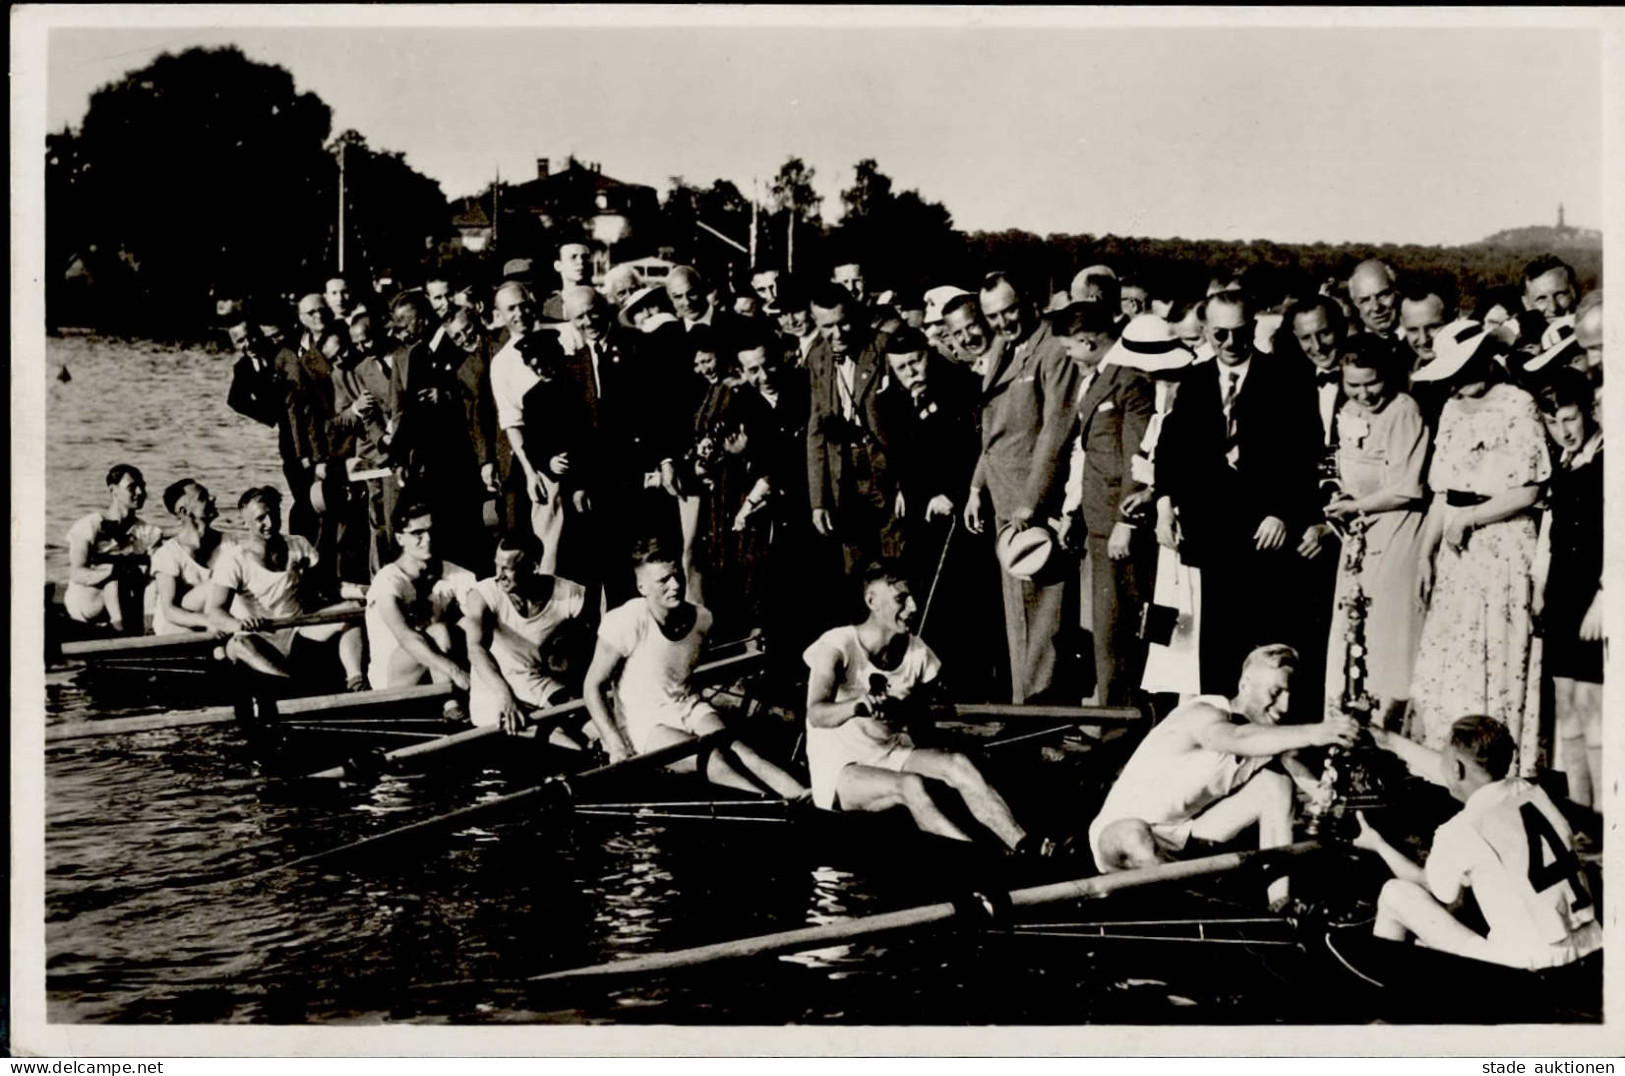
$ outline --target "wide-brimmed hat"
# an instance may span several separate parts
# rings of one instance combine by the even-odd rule
[[[969,291],[956,286],[946,285],[928,289],[924,294],[924,323],[928,325],[941,322],[948,304],[958,297],[971,295]]]
[[[1195,361],[1194,355],[1175,333],[1172,325],[1164,318],[1153,313],[1143,313],[1132,318],[1124,328],[1122,334],[1105,356],[1102,363],[1129,367],[1148,373],[1153,373],[1182,368]]]
[[[1523,369],[1527,372],[1540,372],[1555,361],[1559,366],[1567,364],[1579,356],[1583,355],[1585,350],[1576,339],[1574,319],[1571,317],[1554,321],[1540,339],[1541,351],[1525,363]]]
[[[1459,319],[1441,327],[1433,341],[1434,358],[1411,374],[1412,382],[1439,382],[1452,378],[1485,347],[1494,344],[1496,339],[1480,322],[1469,319]]]
[[[657,286],[644,286],[631,293],[622,305],[617,319],[624,328],[636,328],[635,314],[659,302],[660,296],[664,295],[664,288]]]
[[[1051,531],[1045,527],[1036,525],[1022,526],[1010,521],[1000,528],[995,541],[997,559],[1005,571],[1014,578],[1025,580],[1041,579],[1054,572],[1061,558],[1057,555],[1057,542]]]

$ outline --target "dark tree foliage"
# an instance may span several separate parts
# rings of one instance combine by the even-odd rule
[[[387,271],[398,279],[414,279],[436,250],[439,240],[449,229],[445,197],[438,182],[412,169],[399,152],[372,150],[360,133],[346,129],[328,148],[336,161],[341,143],[344,148],[346,263],[370,267],[375,274]]]
[[[47,145],[48,280],[48,301],[63,298],[70,270],[95,293],[91,315],[102,328],[158,334],[195,331],[210,320],[213,295],[248,296],[271,301],[330,272],[336,255],[337,163],[326,147],[331,128],[331,110],[314,93],[299,93],[288,70],[251,61],[230,47],[166,54],[95,92],[80,130],[52,136]],[[351,196],[351,204],[401,214],[394,222],[380,221],[366,242],[394,254],[393,242],[382,237],[385,228],[396,230],[422,254],[424,239],[446,227],[445,200],[426,197],[439,186],[410,170],[399,157],[366,150],[359,164],[377,185]],[[53,324],[69,311],[51,310]]]
[[[840,225],[830,233],[826,262],[859,261],[865,268],[866,277],[877,289],[905,289],[917,292],[938,282],[938,275],[964,262],[963,237],[954,230],[951,214],[941,204],[927,201],[915,190],[895,191],[892,179],[881,172],[875,159],[866,159],[856,163],[854,184],[841,194],[845,212]]]

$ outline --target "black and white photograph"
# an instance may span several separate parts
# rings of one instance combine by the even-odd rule
[[[1603,427],[1625,418],[1603,351],[1625,347],[1603,304],[1604,246],[1618,241],[1622,76],[1618,11],[709,7],[36,7],[13,8],[11,1050],[22,1053],[346,1053],[961,1054],[1621,1054],[1604,991],[1605,835],[1618,803],[1620,577]]]

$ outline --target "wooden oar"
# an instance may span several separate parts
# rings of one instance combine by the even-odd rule
[[[114,719],[76,721],[46,728],[47,744],[79,739],[205,725],[231,723],[237,718],[234,706],[217,706],[194,710]],[[345,715],[420,701],[450,699],[453,691],[451,684],[429,684],[409,687],[360,692],[348,692],[277,700],[278,715],[311,714]]]
[[[217,645],[229,637],[228,633],[213,631],[194,631],[69,642],[64,642],[59,649],[64,658],[85,658],[138,653],[143,655]],[[311,613],[269,620],[260,631],[269,632],[292,628],[359,620],[365,611],[358,605],[349,605]]]
[[[1144,721],[1144,716],[1138,708],[1127,706],[1118,707],[979,703],[927,707],[927,713],[949,720],[966,717],[987,717],[1005,720],[1036,719],[1047,720],[1074,720],[1080,724],[1124,724]]]
[[[570,803],[581,787],[609,778],[668,765],[699,754],[734,738],[734,732],[724,729],[705,736],[678,743],[564,778],[553,778],[542,784],[499,796],[427,819],[244,875],[237,880],[250,880],[285,872],[350,855],[407,837],[427,834],[451,826],[461,826],[493,812],[529,804],[540,806]]]
[[[889,932],[948,921],[980,905],[980,901],[936,903],[848,919],[827,924],[530,976],[529,982],[648,973],[708,964],[724,960],[820,947]],[[1317,841],[1307,841],[1275,849],[1227,853],[1010,891],[1005,897],[1011,907],[1025,907],[1105,895],[1123,890],[1225,872],[1264,856],[1297,856],[1321,847]]]
[[[445,751],[457,749],[502,733],[501,725],[486,725],[451,734],[425,744],[416,745],[387,753],[379,761],[386,764],[408,759],[418,759]],[[586,704],[581,698],[550,707],[538,707],[520,703],[529,713],[532,726],[544,731],[559,723],[561,719],[584,709]],[[696,677],[708,676],[762,657],[761,651],[753,651],[697,666],[692,675]],[[339,765],[310,775],[310,779],[337,779],[347,776],[347,768]]]

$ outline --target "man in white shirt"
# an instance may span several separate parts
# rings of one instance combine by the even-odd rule
[[[434,517],[426,505],[402,500],[393,513],[392,525],[401,555],[378,571],[368,589],[365,618],[369,656],[368,681],[374,690],[418,684],[426,674],[436,683],[450,682],[461,691],[469,690],[469,676],[454,656],[453,626],[460,618],[460,602],[475,581],[471,572],[436,557],[433,548]]]
[[[1504,725],[1486,716],[1467,716],[1454,723],[1444,752],[1434,752],[1397,734],[1371,729],[1375,742],[1404,759],[1413,771],[1444,785],[1465,807],[1437,829],[1425,868],[1417,865],[1371,828],[1362,814],[1355,846],[1377,853],[1395,874],[1380,893],[1374,930],[1377,936],[1400,942],[1414,936],[1421,944],[1465,957],[1533,970],[1568,964],[1602,948],[1602,932],[1594,900],[1573,849],[1573,836],[1567,821],[1540,787],[1509,772],[1514,751],[1513,739]],[[1469,887],[1489,928],[1487,936],[1476,933],[1451,912]]]

